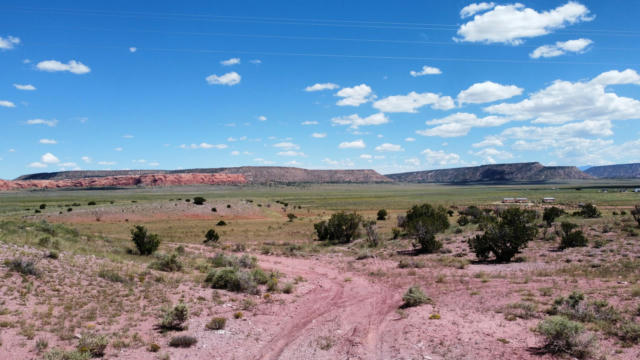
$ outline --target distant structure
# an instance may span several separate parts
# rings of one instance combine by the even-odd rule
[[[544,197],[543,199],[543,203],[555,203],[555,198],[553,197]]]
[[[503,198],[502,203],[516,203],[515,198],[512,198],[508,197],[510,198]]]
[[[640,188],[635,188],[634,191],[636,193],[640,193]]]
[[[515,201],[517,203],[529,203],[528,198],[520,197],[521,198],[516,198]]]

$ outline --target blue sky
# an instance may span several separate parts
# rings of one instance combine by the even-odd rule
[[[592,165],[640,161],[640,51],[639,2],[567,1],[480,2],[458,1],[323,1],[146,2],[6,1],[0,10],[0,178],[12,178],[25,173],[78,169],[167,169],[253,165],[276,165],[312,168],[372,168],[385,173],[507,162],[538,161],[548,165]]]

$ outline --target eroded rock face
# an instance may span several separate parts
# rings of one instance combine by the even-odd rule
[[[213,174],[191,173],[183,173],[181,174],[154,174],[115,176],[101,177],[92,177],[79,179],[59,180],[20,180],[12,181],[0,180],[0,191],[28,189],[45,189],[68,188],[113,187],[140,186],[163,186],[186,185],[204,184],[217,185],[227,185],[244,184],[247,182],[245,177],[240,174]]]

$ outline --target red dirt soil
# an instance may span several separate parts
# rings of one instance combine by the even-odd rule
[[[157,174],[135,175],[98,177],[69,180],[18,180],[14,181],[0,180],[0,191],[4,191],[29,189],[81,188],[100,187],[154,186],[196,185],[197,184],[224,185],[245,184],[247,181],[244,175],[236,174],[217,174],[186,173],[184,174]]]

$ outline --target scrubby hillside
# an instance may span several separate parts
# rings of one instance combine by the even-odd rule
[[[629,164],[621,164],[601,166],[595,166],[588,169],[585,172],[590,175],[599,178],[616,178],[627,179],[640,178],[640,163],[633,163]]]
[[[525,163],[499,164],[449,169],[420,171],[386,175],[391,179],[402,182],[427,183],[464,183],[487,182],[508,182],[512,181],[527,182],[534,182],[554,180],[565,180],[588,179],[592,178],[590,175],[586,174],[575,167],[568,166],[546,167],[537,162]]]

